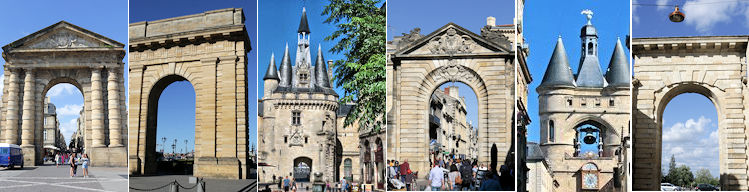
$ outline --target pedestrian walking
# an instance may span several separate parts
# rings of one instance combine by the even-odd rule
[[[290,188],[291,181],[290,181],[288,176],[286,176],[283,180],[283,184],[284,192],[288,192]]]
[[[88,173],[89,159],[87,155],[88,154],[84,154],[81,160],[83,169],[84,178],[86,178],[88,177]]]
[[[59,168],[60,161],[61,163],[60,154],[58,153],[55,154],[55,158],[54,160],[57,168],[58,166]]]
[[[456,191],[460,190],[461,188],[461,183],[463,182],[459,171],[458,170],[457,166],[454,164],[450,166],[448,175],[449,187],[450,187],[449,190]]]
[[[408,172],[409,169],[410,171],[410,167],[407,159],[404,159],[404,160],[403,164],[401,164],[399,169],[401,177],[401,181],[405,183],[406,182],[405,179]]]
[[[341,190],[339,191],[343,192],[346,192],[348,188],[348,184],[345,178],[342,178],[340,182]]]
[[[443,171],[441,167],[439,167],[439,164],[435,164],[431,170],[430,171],[429,176],[431,191],[439,191],[443,190],[441,188],[444,184],[444,175]]]

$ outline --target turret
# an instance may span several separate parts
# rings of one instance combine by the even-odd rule
[[[601,88],[605,85],[603,76],[600,67],[598,59],[598,44],[597,33],[591,22],[593,12],[589,10],[585,10],[581,13],[587,16],[587,24],[582,27],[580,37],[582,42],[581,53],[581,57],[576,81],[577,87],[590,87]]]
[[[285,49],[280,68],[280,82],[279,86],[282,87],[291,87],[292,69],[289,53],[288,44],[286,44]]]
[[[279,81],[278,73],[275,65],[275,61],[274,54],[272,54],[271,57],[270,64],[269,62],[268,68],[265,75],[263,79],[264,81],[264,96],[267,97],[278,87]]]
[[[567,55],[563,44],[561,36],[557,40],[556,45],[548,65],[542,81],[539,87],[565,86],[570,87],[574,87],[575,85],[571,69],[569,63]]]
[[[331,88],[330,82],[327,71],[328,67],[326,65],[322,52],[321,46],[319,44],[318,46],[318,51],[315,66],[315,77],[317,81],[317,86],[321,87],[322,88]]]
[[[627,56],[626,56],[619,39],[618,37],[607,71],[606,75],[606,79],[609,85],[607,86],[624,87],[629,87],[630,83],[630,75],[629,64],[627,60]]]

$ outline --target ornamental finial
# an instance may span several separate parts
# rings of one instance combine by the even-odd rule
[[[591,21],[593,14],[593,12],[591,10],[587,9],[581,11],[581,14],[586,15],[587,21],[587,25],[592,25]]]

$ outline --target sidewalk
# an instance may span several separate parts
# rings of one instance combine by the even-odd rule
[[[159,176],[144,176],[130,177],[129,183],[131,188],[140,189],[140,190],[129,189],[132,191],[147,191],[150,189],[160,188],[152,191],[161,191],[165,192],[169,191],[169,186],[158,188],[166,185],[175,180],[183,187],[178,190],[181,192],[188,192],[197,191],[196,183],[189,183],[189,179],[192,175],[163,175]],[[205,191],[250,191],[255,192],[257,188],[257,181],[253,179],[230,180],[228,179],[204,179],[205,183]],[[189,188],[191,189],[184,189]]]
[[[74,191],[78,192],[83,191],[127,191],[127,183],[128,179],[126,167],[89,167],[90,176],[87,178],[82,177],[82,169],[79,165],[77,177],[70,177],[69,174],[70,165],[56,167],[53,165],[43,165],[34,167],[24,167],[24,169],[8,169],[0,168],[0,191]]]

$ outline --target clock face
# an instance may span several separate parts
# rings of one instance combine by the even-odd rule
[[[589,189],[593,189],[597,188],[598,180],[597,175],[596,175],[592,173],[585,173],[583,176],[583,182],[584,188]]]

